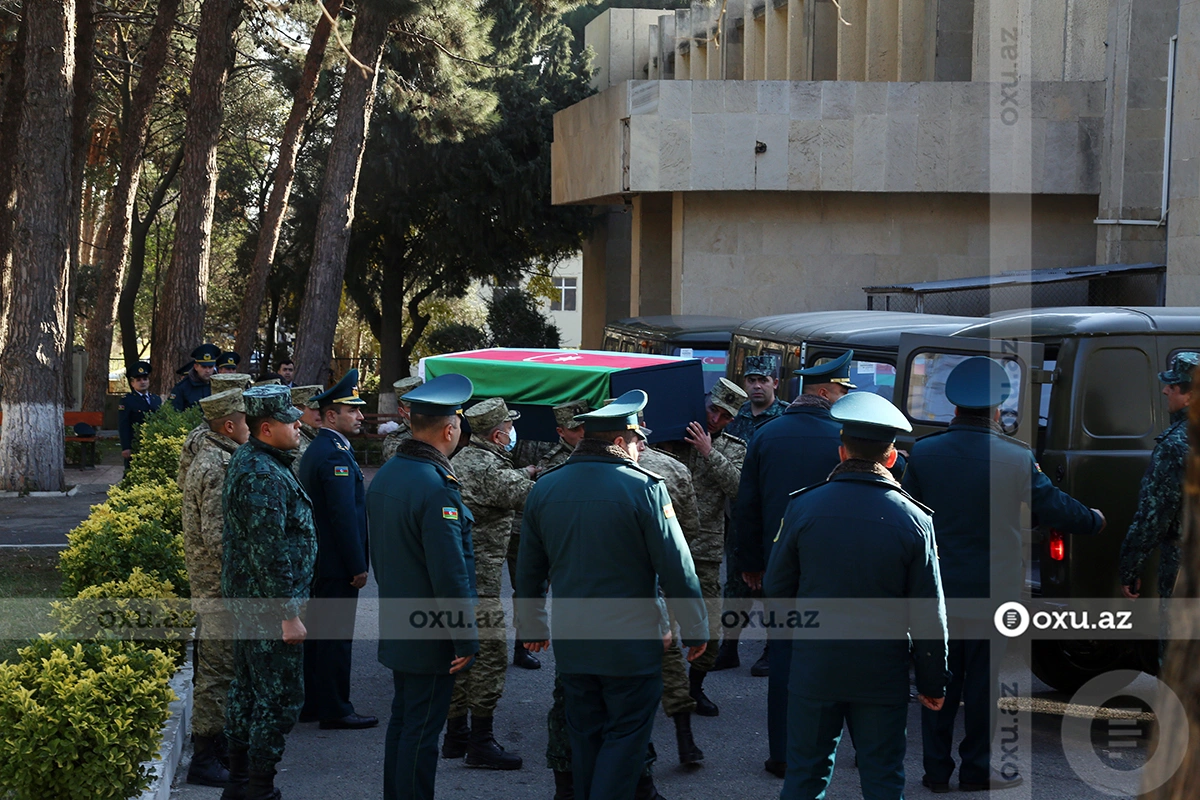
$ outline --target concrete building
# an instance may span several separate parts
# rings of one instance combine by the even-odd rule
[[[817,0],[719,0],[678,11],[610,9],[588,25],[585,38],[596,54],[595,95],[555,115],[553,202],[595,204],[602,223],[583,253],[583,346],[597,346],[605,320],[649,314],[707,314],[749,317],[794,311],[866,307],[863,286],[970,277],[1011,270],[1137,262],[1168,263],[1167,303],[1200,305],[1200,21],[1200,9],[1174,0]],[[1173,98],[1173,124],[1167,134],[1168,97]]]

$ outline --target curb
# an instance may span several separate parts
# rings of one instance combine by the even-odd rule
[[[79,485],[74,485],[69,490],[63,491],[33,491],[24,493],[13,491],[8,491],[0,492],[0,499],[28,497],[37,499],[42,498],[54,498],[73,497],[78,493]]]
[[[170,715],[162,730],[162,742],[157,759],[144,763],[152,774],[151,785],[140,795],[139,800],[169,800],[173,781],[188,741],[191,714],[193,685],[191,655],[189,659],[175,674],[169,684],[178,699],[170,704]]]

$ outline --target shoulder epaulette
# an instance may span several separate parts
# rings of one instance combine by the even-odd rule
[[[944,435],[950,432],[949,428],[936,431],[917,438],[915,441],[919,442],[928,439]]]
[[[746,440],[739,437],[733,435],[724,430],[720,433],[722,437],[726,437],[734,441],[743,445],[747,444]]]
[[[798,497],[814,489],[827,485],[829,481],[827,480],[814,484],[789,493],[789,497]]]
[[[628,462],[621,465],[632,468],[646,475],[656,481],[662,481],[666,480],[662,476],[655,473],[635,462]]]

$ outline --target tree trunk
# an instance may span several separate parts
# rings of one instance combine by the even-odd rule
[[[258,372],[259,377],[271,371],[270,364],[274,362],[276,343],[276,332],[280,303],[280,297],[278,292],[271,292],[269,296],[269,306],[267,326],[268,335],[264,341]]]
[[[185,130],[185,153],[176,219],[172,259],[165,278],[157,315],[152,347],[153,384],[160,394],[172,386],[174,371],[202,341],[211,248],[211,235],[218,170],[216,154],[223,116],[223,100],[228,74],[235,57],[235,32],[240,22],[245,0],[204,0],[197,37],[196,54],[189,84],[189,105]]]
[[[24,5],[27,50],[25,96],[17,142],[17,204],[13,254],[9,336],[0,360],[4,377],[0,400],[4,423],[0,446],[0,491],[61,490],[63,485],[63,367],[66,325],[64,301],[70,254],[71,155],[75,12],[74,0],[31,2]]]
[[[255,348],[263,302],[293,183],[304,125],[312,106],[325,50],[332,28],[330,18],[337,19],[343,0],[330,0],[325,4],[329,17],[322,16],[315,29],[306,57],[302,74],[280,144],[279,158],[257,245],[255,256],[247,282],[240,311],[234,351],[248,357]]]
[[[113,333],[113,315],[116,308],[118,293],[122,285],[145,143],[149,126],[150,113],[169,51],[170,37],[181,0],[161,0],[147,44],[142,69],[121,134],[121,150],[117,182],[111,201],[112,212],[102,256],[103,260],[98,277],[96,302],[86,341],[87,365],[84,381],[83,410],[102,411],[106,392]]]
[[[123,357],[126,364],[131,364],[139,360],[139,351],[135,317],[136,301],[144,274],[146,254],[146,242],[152,225],[165,200],[165,195],[180,169],[184,155],[183,147],[177,152],[168,170],[161,178],[152,195],[144,217],[138,219],[135,206],[131,208],[132,216],[129,251],[129,270],[119,300],[117,314],[121,335]]]
[[[81,258],[84,205],[83,191],[91,138],[90,112],[94,95],[93,85],[95,38],[95,0],[76,0],[75,58],[76,66],[73,81],[72,138],[72,163],[69,234],[70,248],[67,288],[63,298],[67,327],[65,339],[64,404],[65,408],[75,408],[76,400],[74,389],[74,350],[76,319],[76,287]],[[104,366],[107,377],[107,355]]]
[[[25,90],[24,71],[26,26],[22,23],[19,28],[10,71],[5,87],[0,128],[0,353],[6,340],[7,312],[12,292],[12,242],[15,219],[15,178],[17,139]]]
[[[326,385],[340,302],[358,179],[370,117],[373,109],[380,63],[391,17],[383,2],[358,3],[351,50],[354,57],[371,68],[369,75],[352,63],[348,63],[339,103],[338,117],[330,148],[317,223],[312,260],[307,278],[293,358],[296,364],[296,383]]]

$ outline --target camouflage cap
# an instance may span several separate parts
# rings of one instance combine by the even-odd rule
[[[747,356],[744,361],[743,376],[755,375],[759,375],[771,378],[778,378],[779,372],[779,360],[778,356],[771,354],[766,354],[755,356]]]
[[[418,377],[406,377],[394,382],[393,385],[397,395],[403,395],[421,386],[424,382],[422,378]]]
[[[244,391],[243,396],[247,416],[254,418],[273,418],[282,422],[291,423],[301,419],[302,413],[292,405],[290,389],[277,385],[266,386],[254,386]]]
[[[581,427],[584,423],[573,418],[577,415],[584,414],[592,410],[587,402],[582,400],[576,400],[560,404],[553,407],[553,411],[557,426],[567,430],[573,430]]]
[[[721,377],[711,389],[709,399],[714,406],[725,410],[736,417],[742,406],[748,399],[746,392],[728,379]]]
[[[246,409],[241,388],[234,388],[221,391],[203,398],[199,401],[205,420],[211,422],[227,417],[235,413],[245,413]]]
[[[257,387],[264,386],[277,385],[281,385],[281,380],[278,378],[273,378],[269,379],[266,379],[253,382],[253,386]]]
[[[1192,384],[1194,371],[1200,363],[1200,353],[1192,352],[1179,352],[1171,359],[1168,370],[1158,373],[1158,379],[1165,384],[1180,386]]]
[[[316,408],[316,405],[310,403],[311,399],[318,394],[324,391],[324,387],[320,385],[306,385],[300,386],[290,387],[292,405],[299,407],[309,407]]]
[[[240,373],[225,373],[223,374],[214,374],[210,380],[210,384],[213,393],[223,392],[230,389],[235,389],[244,390],[251,386],[253,381],[251,375]]]
[[[473,432],[483,433],[488,431],[507,420],[515,420],[520,418],[520,412],[509,409],[502,398],[494,397],[483,400],[464,412]]]

